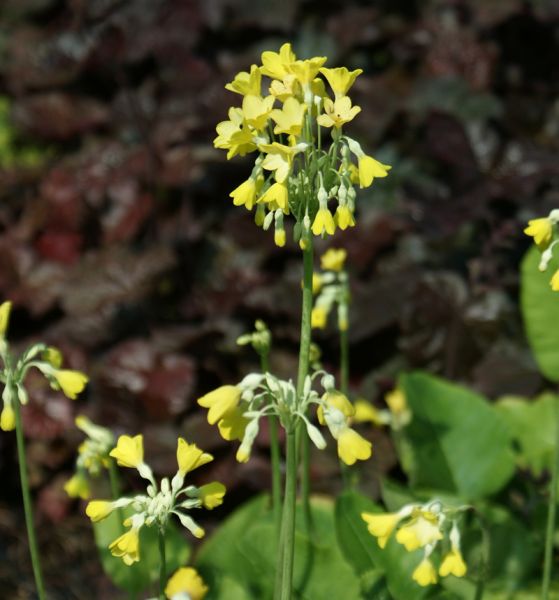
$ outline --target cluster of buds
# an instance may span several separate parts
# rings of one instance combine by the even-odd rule
[[[251,345],[257,354],[261,356],[269,354],[272,339],[270,330],[262,320],[258,319],[255,323],[255,331],[240,336],[237,340],[237,344],[241,346]]]
[[[60,391],[69,398],[76,399],[77,395],[82,392],[88,381],[88,377],[79,371],[61,368],[63,359],[59,350],[41,343],[35,344],[25,350],[18,359],[11,354],[5,335],[7,330],[11,308],[11,302],[4,302],[0,307],[0,357],[4,366],[0,372],[0,381],[5,385],[2,394],[3,407],[0,416],[0,428],[5,431],[13,430],[16,425],[14,407],[14,403],[25,405],[28,401],[28,395],[23,383],[30,368],[35,367],[43,374],[53,389]]]
[[[75,474],[64,484],[64,489],[70,497],[90,498],[91,493],[89,477],[98,477],[104,469],[108,469],[111,460],[110,453],[115,445],[115,436],[110,430],[95,424],[82,414],[75,419],[76,426],[86,434],[86,438],[79,447]]]
[[[538,269],[542,272],[546,271],[553,257],[553,250],[559,241],[559,239],[554,240],[554,230],[557,226],[559,222],[559,209],[553,209],[547,217],[530,220],[527,227],[525,228],[524,233],[532,237],[542,254]],[[553,291],[559,291],[559,269],[557,269],[550,280],[550,284]]]
[[[397,388],[386,394],[385,399],[388,409],[378,409],[369,402],[363,399],[359,399],[355,401],[355,410],[354,421],[358,423],[364,423],[369,422],[376,426],[381,426],[388,425],[395,431],[399,431],[408,425],[412,419],[412,414],[407,402],[404,392],[401,389]]]
[[[322,329],[326,327],[328,317],[332,309],[337,305],[338,319],[338,327],[340,331],[346,331],[348,327],[348,307],[350,298],[347,273],[344,269],[345,260],[347,255],[346,250],[331,248],[321,256],[321,273],[313,273],[313,292],[316,296],[311,315],[311,327]]]
[[[342,128],[362,110],[354,105],[347,93],[362,70],[349,71],[345,68],[325,68],[326,56],[299,61],[288,42],[277,52],[267,51],[262,53],[260,66],[252,65],[249,72],[240,72],[225,88],[243,97],[242,106],[229,108],[229,119],[218,124],[214,147],[227,150],[227,158],[257,152],[251,176],[230,193],[234,204],[251,210],[256,207],[255,222],[266,230],[274,224],[276,245],[283,246],[286,241],[284,217],[291,214],[295,217],[294,237],[304,248],[309,235],[333,235],[337,227],[343,230],[355,224],[355,183],[362,188],[370,186],[375,177],[385,177],[390,167],[365,154],[358,142],[343,134]],[[325,143],[322,127],[331,131],[331,142]],[[330,211],[328,201],[335,201],[337,205],[334,215]],[[333,93],[332,98],[326,90],[325,79]]]
[[[177,455],[178,469],[171,481],[167,478],[163,478],[158,487],[151,469],[144,461],[143,440],[141,434],[134,437],[124,435],[119,437],[116,447],[110,452],[110,456],[116,459],[118,466],[136,469],[142,478],[146,479],[149,483],[146,494],[120,498],[114,501],[104,500],[93,500],[88,503],[86,513],[93,522],[100,521],[117,509],[128,508],[132,513],[124,522],[124,526],[129,527],[128,531],[112,542],[109,547],[112,554],[122,559],[126,565],[130,565],[140,560],[139,532],[142,527],[156,526],[162,534],[173,514],[177,517],[181,524],[197,538],[203,537],[205,532],[187,512],[192,509],[200,508],[213,509],[221,504],[226,490],[222,483],[215,482],[199,487],[192,485],[185,485],[185,478],[188,473],[214,459],[211,455],[202,451],[194,444],[189,444],[182,438],[178,439]]]
[[[407,504],[396,513],[362,513],[361,517],[366,522],[369,533],[375,537],[380,547],[384,548],[395,530],[395,540],[401,544],[410,552],[420,549],[424,551],[423,557],[411,576],[421,587],[438,583],[438,577],[445,577],[452,574],[457,577],[464,577],[468,569],[460,551],[460,534],[456,518],[466,507],[456,509],[444,506],[438,499],[425,504]],[[439,544],[447,547],[437,570],[432,560],[433,552]]]
[[[334,388],[335,382],[333,376],[323,371],[317,371],[311,376],[306,377],[302,396],[298,396],[292,381],[281,380],[269,373],[263,374],[255,373],[247,375],[239,384],[222,386],[200,398],[197,404],[209,409],[207,419],[211,425],[217,424],[222,437],[227,440],[237,440],[242,441],[235,456],[240,463],[248,461],[254,441],[258,433],[260,419],[265,416],[274,415],[278,417],[281,424],[287,431],[292,431],[301,421],[314,445],[319,449],[326,448],[326,441],[318,427],[311,423],[308,417],[311,405],[316,406],[319,423],[327,428],[337,443],[338,455],[345,464],[352,465],[358,460],[367,460],[372,454],[372,444],[349,426],[354,413],[354,407],[346,397]],[[318,379],[323,390],[322,395],[313,389],[313,383]]]

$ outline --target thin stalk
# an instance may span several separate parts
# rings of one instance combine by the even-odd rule
[[[160,529],[158,538],[159,544],[160,563],[159,584],[159,596],[160,600],[165,600],[165,589],[167,580],[166,565],[165,535],[164,530]]]
[[[116,500],[121,497],[121,493],[120,480],[115,460],[110,457],[108,469],[111,493],[113,500]]]
[[[26,525],[30,554],[36,587],[39,600],[45,600],[45,592],[34,525],[32,506],[28,478],[26,462],[25,445],[23,433],[20,406],[19,400],[15,390],[13,390],[13,405],[15,416],[15,423],[19,469]]]
[[[349,391],[349,349],[348,330],[340,328],[339,332],[340,354],[340,390],[347,398]],[[339,463],[343,481],[344,489],[349,490],[353,488],[353,477],[349,467],[340,460]]]
[[[552,571],[553,550],[556,515],[557,493],[557,488],[559,481],[559,406],[555,402],[555,448],[554,459],[552,467],[552,476],[550,484],[549,497],[549,505],[546,532],[544,563],[544,569],[542,583],[542,600],[548,600],[550,588]]]

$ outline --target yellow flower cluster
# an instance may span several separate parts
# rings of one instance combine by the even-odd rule
[[[375,537],[380,547],[384,549],[390,537],[396,529],[395,539],[410,552],[420,549],[424,549],[424,556],[413,572],[412,579],[421,586],[426,586],[438,583],[438,577],[444,577],[451,575],[458,577],[466,576],[467,568],[460,550],[460,535],[456,521],[453,516],[457,510],[445,509],[437,500],[426,505],[420,505],[412,504],[404,506],[401,510],[395,513],[370,513],[364,512],[361,516],[366,523],[369,533]],[[437,571],[430,557],[438,544],[444,540],[448,531],[448,550],[444,555]],[[453,519],[449,532],[445,525],[448,517]]]
[[[184,486],[185,476],[195,469],[214,460],[211,455],[202,451],[194,444],[189,444],[182,438],[178,438],[177,451],[178,470],[170,482],[166,477],[161,480],[160,487],[155,481],[151,469],[144,461],[143,439],[141,435],[131,436],[124,435],[119,437],[116,447],[110,453],[119,466],[137,469],[140,475],[149,481],[146,495],[138,495],[130,498],[124,497],[113,501],[105,500],[93,500],[88,503],[86,513],[93,522],[100,521],[119,508],[130,507],[134,513],[123,522],[129,529],[110,544],[109,549],[113,555],[121,558],[125,564],[130,565],[140,560],[140,542],[139,531],[145,526],[157,525],[160,530],[164,531],[168,521],[173,514],[178,517],[182,525],[198,538],[204,537],[205,532],[186,511],[193,508],[201,508],[212,509],[222,504],[226,489],[220,482],[214,482],[199,487],[192,485]]]
[[[554,229],[559,222],[559,209],[553,209],[547,217],[533,219],[528,222],[528,226],[524,229],[524,233],[533,238],[536,245],[542,253],[542,255],[539,266],[539,270],[543,272],[546,271],[553,256],[553,249],[559,240],[553,240],[554,236]],[[559,291],[559,269],[557,269],[552,276],[550,281],[550,285],[553,291]]]
[[[321,273],[313,273],[313,292],[316,296],[311,314],[311,328],[324,329],[327,323],[328,317],[333,307],[337,305],[338,319],[338,326],[340,331],[346,331],[349,325],[348,320],[349,290],[347,273],[344,269],[347,253],[345,249],[330,248],[321,257]]]
[[[352,105],[348,92],[362,69],[350,71],[346,68],[325,68],[326,57],[315,57],[304,60],[298,60],[289,43],[284,43],[278,52],[267,51],[262,53],[260,66],[252,65],[249,72],[239,72],[225,88],[243,97],[241,106],[229,108],[229,119],[218,124],[214,147],[227,150],[227,158],[258,152],[251,176],[231,192],[233,203],[251,210],[256,207],[255,222],[267,229],[274,223],[276,244],[282,247],[286,242],[284,216],[292,213],[296,221],[294,236],[304,248],[308,235],[333,235],[337,227],[343,230],[355,224],[355,183],[364,188],[370,186],[375,178],[386,177],[390,167],[365,154],[358,142],[343,134],[343,126],[353,120],[362,108]],[[321,128],[331,131],[331,142],[326,142]],[[329,200],[336,201],[337,207],[333,215],[328,206]],[[333,98],[327,93],[326,82],[333,94]]]

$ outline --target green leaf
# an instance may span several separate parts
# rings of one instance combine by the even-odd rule
[[[229,577],[222,577],[219,581],[209,588],[208,594],[205,598],[205,600],[254,600],[254,596],[247,591],[239,582]]]
[[[530,469],[538,478],[545,469],[551,467],[555,446],[556,408],[559,398],[549,392],[540,396],[534,401],[528,401],[524,399],[512,397],[506,397],[502,399],[495,405],[509,426],[511,435],[518,445],[518,453],[517,458],[520,467]]]
[[[543,273],[539,271],[538,266],[541,255],[538,249],[534,246],[526,253],[521,266],[521,306],[527,337],[541,372],[549,379],[555,382],[559,381],[559,329],[555,326],[559,321],[559,294],[552,291],[549,284],[551,275],[559,266],[557,259],[552,259],[547,271]]]
[[[514,473],[515,465],[508,428],[502,416],[481,396],[462,387],[424,373],[418,372],[402,376],[401,384],[413,415],[412,423],[402,432],[413,448],[413,462],[406,468],[413,488],[432,488],[458,495],[466,501],[473,501],[498,492],[508,481]]]
[[[160,562],[158,544],[158,532],[156,527],[143,527],[140,531],[140,561],[130,566],[125,565],[122,559],[112,556],[108,548],[110,543],[120,536],[125,530],[119,515],[119,511],[115,511],[102,521],[93,524],[94,536],[104,570],[116,586],[131,593],[139,593],[145,590],[151,585],[158,581]],[[169,576],[178,568],[187,564],[190,553],[190,548],[184,536],[171,522],[167,528],[165,541],[167,570]],[[130,512],[125,509],[121,512],[125,517],[130,516]]]

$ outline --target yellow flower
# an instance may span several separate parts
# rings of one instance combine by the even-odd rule
[[[86,508],[86,515],[90,518],[92,522],[96,522],[100,521],[104,519],[112,512],[113,508],[113,503],[109,501],[99,500],[94,500],[89,502]]]
[[[311,327],[313,328],[324,329],[326,326],[328,314],[327,310],[321,306],[313,307],[311,314]]]
[[[276,182],[270,186],[258,200],[259,203],[267,203],[271,210],[281,209],[285,214],[289,214],[288,193],[287,186],[283,183]]]
[[[341,412],[347,419],[351,418],[355,413],[355,408],[344,394],[338,391],[329,391],[324,394],[324,401],[326,402],[327,406],[335,408]],[[317,410],[317,415],[320,425],[326,425],[323,408],[320,404]]]
[[[250,455],[250,449],[248,449],[242,445],[240,445],[236,453],[236,458],[237,462],[241,463],[245,463],[249,461]]]
[[[437,575],[434,567],[430,560],[425,557],[414,571],[412,575],[413,580],[417,582],[420,586],[425,587],[431,584],[437,584]]]
[[[51,373],[57,384],[67,398],[76,399],[77,395],[82,392],[89,380],[87,376],[79,371],[62,369],[62,370],[55,369]]]
[[[253,178],[249,178],[232,191],[229,196],[233,198],[233,204],[236,206],[241,206],[243,205],[249,210],[253,209],[256,197],[256,183]]]
[[[312,281],[312,291],[314,295],[318,294],[320,291],[322,287],[323,283],[321,275],[313,272]],[[303,282],[301,285],[303,286]]]
[[[353,71],[348,71],[347,67],[333,68],[324,68],[324,67],[319,70],[325,77],[333,90],[336,98],[345,96],[350,88],[353,84],[357,76],[363,72],[362,69],[357,69]]]
[[[0,304],[0,339],[3,339],[5,337],[9,321],[9,318],[11,310],[12,304],[9,300]]]
[[[355,407],[354,422],[361,423],[369,422],[377,426],[385,424],[385,422],[380,415],[378,410],[369,402],[362,399],[360,399],[355,401]]]
[[[377,514],[365,512],[361,514],[362,519],[366,521],[368,530],[370,534],[376,537],[380,548],[384,548],[391,534],[397,525],[401,518],[397,513],[389,513]]]
[[[237,74],[232,82],[225,85],[225,89],[243,95],[261,96],[261,70],[255,65],[251,65],[250,73],[242,71]]]
[[[178,439],[177,452],[177,461],[180,472],[183,476],[197,468],[212,461],[214,457],[210,454],[205,452],[196,446],[196,444],[188,444],[183,438],[179,437]]]
[[[286,233],[284,229],[276,229],[274,233],[274,242],[276,246],[280,247],[284,247],[286,243]]]
[[[385,165],[373,158],[367,155],[363,155],[358,160],[359,183],[361,188],[369,187],[372,183],[375,177],[379,177],[382,178],[387,176],[388,172],[391,168],[389,165]]]
[[[258,97],[260,96],[248,95],[243,98],[242,109],[242,114],[246,123],[258,131],[265,128],[276,98],[270,95],[264,98]]]
[[[294,75],[290,74],[286,74],[281,80],[273,80],[269,88],[269,93],[282,102],[284,102],[289,98],[297,94],[299,91],[300,86]]]
[[[401,389],[397,388],[386,394],[385,401],[389,408],[392,413],[397,414],[401,414],[408,411],[407,401],[405,395]]]
[[[340,249],[330,248],[321,256],[321,268],[324,270],[329,270],[338,272],[342,270],[347,256],[347,252],[344,248]]]
[[[133,437],[125,435],[121,435],[118,439],[117,446],[108,454],[117,460],[117,465],[130,468],[136,468],[143,463],[143,457],[144,453],[143,448],[143,436],[139,434]]]
[[[231,385],[224,385],[198,399],[198,404],[203,407],[209,409],[207,419],[209,424],[215,424],[227,414],[236,408],[241,398],[241,392],[238,387]]]
[[[559,270],[557,270],[552,277],[550,283],[551,287],[553,291],[559,291]]]
[[[540,249],[544,249],[548,247],[552,239],[553,231],[553,224],[549,218],[539,218],[528,221],[528,225],[524,230],[525,234],[534,238],[534,241]]]
[[[64,484],[64,489],[68,495],[73,498],[77,498],[88,499],[91,493],[89,482],[83,471],[79,470]]]
[[[248,419],[244,417],[241,410],[238,406],[226,413],[221,420],[218,421],[218,427],[221,435],[226,441],[242,440],[248,423]]]
[[[330,211],[326,208],[319,208],[312,225],[312,232],[317,236],[322,234],[325,232],[332,236],[335,232],[336,226],[334,220]]]
[[[41,358],[52,366],[56,369],[58,369],[61,367],[63,360],[62,354],[57,348],[53,347],[47,347],[41,354]]]
[[[296,57],[291,47],[291,43],[284,43],[281,47],[278,53],[271,51],[264,51],[261,56],[262,67],[260,67],[261,73],[275,79],[281,79],[289,73],[288,68],[292,63],[296,61]]]
[[[411,520],[407,524],[400,528],[396,535],[396,540],[400,543],[405,546],[406,550],[410,552],[442,539],[443,536],[439,528],[437,516],[429,511],[416,510]]]
[[[276,122],[274,133],[278,134],[283,133],[290,135],[299,136],[303,127],[304,117],[307,108],[305,104],[301,104],[296,98],[290,97],[285,102],[281,110],[277,109],[272,110],[270,114],[271,118]]]
[[[315,78],[323,64],[327,61],[327,57],[312,57],[314,58],[303,60],[298,60],[291,63],[288,67],[289,72],[293,74],[296,78],[303,86],[307,86],[311,84]]]
[[[324,101],[324,107],[325,113],[321,115],[317,118],[317,123],[322,126],[340,128],[344,124],[352,120],[362,109],[358,106],[352,106],[351,99],[347,96],[336,98],[334,102],[327,97]]]
[[[467,571],[467,567],[460,552],[457,548],[452,548],[450,552],[444,557],[439,569],[439,574],[441,577],[445,577],[451,574],[457,577],[464,577]]]
[[[347,205],[338,205],[334,218],[335,223],[341,230],[345,230],[346,228],[355,226],[355,222],[353,214]]]
[[[4,431],[11,431],[15,429],[15,414],[12,406],[5,404],[0,415],[0,428]]]
[[[242,108],[231,107],[228,114],[230,120],[221,122],[215,127],[218,134],[213,143],[216,148],[224,149],[228,150],[227,158],[228,160],[238,154],[242,156],[255,150],[257,145],[253,142],[253,134],[244,122]]]
[[[355,431],[349,427],[344,429],[337,439],[338,446],[338,456],[345,464],[351,466],[358,460],[366,460],[370,458],[372,454],[372,444]]]
[[[169,600],[174,600],[175,596],[181,599],[185,593],[190,600],[203,600],[208,591],[208,588],[200,576],[194,568],[188,567],[182,567],[175,572],[169,580],[165,589],[165,594]]]
[[[131,528],[130,530],[119,537],[110,544],[109,549],[113,556],[121,558],[125,564],[129,566],[140,560],[139,551],[139,534],[137,528]]]
[[[210,510],[222,504],[223,502],[223,498],[226,492],[225,486],[219,482],[212,482],[212,483],[204,485],[199,488],[199,497],[204,507]]]
[[[292,166],[294,155],[300,150],[295,146],[288,146],[275,142],[271,144],[261,144],[258,149],[267,154],[262,163],[262,167],[267,170],[274,171],[274,176],[277,183],[284,183],[288,176]]]

